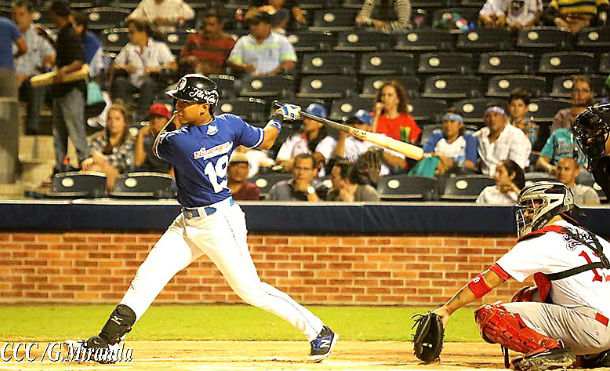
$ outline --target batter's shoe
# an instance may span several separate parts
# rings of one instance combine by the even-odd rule
[[[311,346],[311,350],[309,359],[315,362],[320,362],[331,354],[332,349],[336,343],[338,339],[338,335],[333,332],[329,327],[324,326],[320,332],[315,339],[310,342]]]
[[[523,357],[519,357],[512,361],[512,368],[521,371],[542,371],[557,368],[566,368],[570,366],[575,362],[576,358],[575,353],[564,347],[555,348],[532,354],[527,355]]]
[[[93,361],[102,364],[111,364],[117,362],[119,349],[119,345],[117,344],[112,345],[98,335],[95,335],[86,340],[65,340],[64,345],[68,350],[68,355],[75,361],[84,362]]]

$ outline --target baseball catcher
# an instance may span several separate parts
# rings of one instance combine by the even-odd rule
[[[610,346],[610,264],[607,257],[610,253],[610,243],[585,229],[569,216],[568,212],[574,207],[572,191],[560,182],[537,182],[525,187],[519,194],[516,220],[519,240],[513,248],[493,264],[489,269],[473,278],[448,301],[434,312],[441,318],[442,324],[446,325],[454,311],[483,296],[510,278],[522,282],[532,274],[537,286],[521,290],[512,303],[483,305],[475,311],[475,320],[485,341],[502,345],[504,352],[508,368],[508,349],[524,354],[512,360],[512,367],[517,370],[541,370],[572,365],[579,355],[579,367],[597,367],[608,366],[608,350]]]

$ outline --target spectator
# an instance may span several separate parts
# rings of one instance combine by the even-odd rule
[[[97,171],[105,173],[107,177],[107,185],[108,191],[112,191],[116,178],[121,174],[126,173],[132,169],[134,164],[134,139],[130,134],[127,122],[127,112],[121,101],[116,101],[108,111],[107,124],[105,129],[94,134],[91,138],[89,146],[92,155],[83,161],[81,165],[83,171]]]
[[[397,140],[410,143],[416,143],[421,133],[421,129],[417,125],[413,118],[408,114],[407,107],[407,96],[403,86],[398,81],[385,81],[377,92],[374,110],[374,127],[373,131],[384,134]]]
[[[29,51],[15,59],[15,67],[20,99],[27,103],[26,114],[26,135],[34,135],[38,133],[40,120],[40,111],[50,86],[32,87],[29,82],[30,77],[50,69],[54,65],[56,54],[55,50],[46,38],[39,35],[33,21],[33,17],[31,4],[25,0],[20,0],[12,2],[12,18],[22,34]],[[16,47],[12,48],[15,52]]]
[[[576,180],[578,176],[580,169],[579,165],[575,159],[571,157],[565,157],[560,159],[557,165],[556,179],[572,190],[574,197],[574,203],[578,205],[599,205],[600,203],[599,197],[596,191],[591,187],[580,184],[576,184]]]
[[[148,113],[149,124],[139,130],[135,145],[134,163],[137,171],[152,172],[166,173],[173,176],[172,166],[168,163],[160,159],[153,153],[152,149],[155,138],[168,121],[170,117],[170,113],[166,106],[160,103],[157,103],[150,106]]]
[[[332,169],[331,173],[332,189],[328,192],[327,201],[360,202],[371,202],[380,201],[380,198],[375,188],[370,185],[370,180],[367,175],[358,169],[356,165],[345,160],[342,160],[335,163]]]
[[[138,108],[135,116],[136,122],[143,119],[155,96],[162,88],[156,80],[154,76],[159,74],[164,69],[177,70],[177,64],[167,44],[154,40],[151,35],[151,30],[148,24],[138,20],[132,20],[128,21],[130,43],[124,46],[116,58],[114,64],[114,69],[125,71],[129,76],[115,76],[112,88],[112,99],[121,99],[126,103],[133,93],[139,92]]]
[[[250,0],[250,6],[244,18],[247,20],[261,12],[266,12],[271,14],[271,24],[274,31],[284,34],[285,33],[291,17],[291,11],[296,21],[300,24],[305,24],[306,20],[301,9],[299,7],[297,1],[291,0]]]
[[[438,129],[434,130],[426,142],[423,147],[424,153],[440,158],[436,170],[435,175],[443,175],[447,173],[452,172],[465,170],[474,171],[478,170],[477,167],[478,154],[477,149],[477,141],[471,133],[465,130],[464,124],[462,116],[454,112],[447,112],[442,119],[442,129]]]
[[[393,31],[405,30],[411,27],[410,19],[411,17],[411,5],[410,0],[365,0],[360,12],[356,19],[356,24],[370,27],[383,32],[389,33]]]
[[[292,45],[285,36],[271,31],[271,14],[264,12],[260,12],[249,19],[250,30],[250,34],[239,38],[229,57],[228,62],[229,66],[239,72],[258,75],[275,75],[289,71],[294,70],[297,58],[296,53]]]
[[[234,152],[238,152],[243,153],[246,157],[249,163],[249,169],[248,178],[252,177],[260,173],[270,172],[275,163],[273,159],[269,157],[267,150],[253,149],[247,148],[242,146],[238,146]]]
[[[519,29],[533,26],[540,18],[542,14],[543,5],[541,0],[487,0],[479,13],[479,21],[486,27],[507,27],[513,29]]]
[[[185,21],[194,19],[195,13],[189,4],[181,0],[142,0],[137,7],[127,18],[127,20],[135,19],[147,23],[156,25],[160,31],[164,32],[173,31],[175,27],[183,25]]]
[[[303,121],[303,133],[297,133],[288,138],[281,146],[276,157],[276,163],[283,166],[286,171],[291,171],[293,164],[294,158],[301,153],[311,153],[319,167],[319,176],[325,176],[326,172],[325,165],[330,158],[336,145],[335,139],[327,135],[326,127],[316,121],[306,118]],[[315,103],[311,103],[305,110],[305,112],[319,117],[326,118],[327,114],[326,109],[321,104]]]
[[[520,129],[527,137],[533,146],[537,140],[539,131],[539,126],[532,121],[527,115],[529,111],[530,95],[523,89],[517,88],[510,91],[508,102],[508,108],[510,116],[509,121],[511,125]]]
[[[227,168],[227,185],[230,189],[234,200],[239,201],[256,201],[260,200],[259,193],[259,188],[254,184],[247,181],[249,170],[249,166],[248,159],[244,153],[237,152],[233,152]]]
[[[573,77],[572,82],[572,89],[571,93],[572,97],[572,107],[563,109],[558,112],[553,119],[551,127],[551,132],[560,128],[571,128],[574,121],[577,116],[584,111],[587,106],[593,105],[594,101],[594,94],[592,90],[589,78],[583,75],[578,75]]]
[[[0,81],[5,82],[0,85],[0,97],[17,97],[17,78],[14,65],[14,60],[27,52],[28,48],[26,42],[16,26],[8,19],[4,17],[0,17]],[[13,54],[13,42],[17,47],[17,52]]]
[[[57,75],[51,88],[51,92],[53,99],[53,108],[52,112],[54,143],[56,162],[55,171],[60,171],[67,154],[68,136],[76,149],[79,165],[89,156],[85,131],[85,116],[84,112],[87,92],[85,80],[80,80],[63,84],[63,77],[67,74],[80,70],[85,61],[80,38],[69,19],[70,15],[70,4],[64,0],[55,0],[50,5],[49,9],[51,17],[59,30],[57,35],[56,50],[57,55],[56,62],[58,68]]]
[[[512,125],[508,125],[508,117],[506,111],[498,103],[493,103],[489,105],[484,114],[484,122],[486,126],[479,130],[474,135],[478,141],[478,148],[480,163],[480,167],[483,174],[490,176],[495,173],[495,167],[500,161],[508,159],[517,163],[521,168],[525,168],[529,162],[529,157],[531,150],[531,143],[522,131]]]
[[[607,16],[609,0],[552,0],[545,12],[545,20],[547,24],[566,29],[575,34],[582,28],[590,26],[599,18],[605,20]]]
[[[570,128],[560,128],[553,131],[547,140],[541,152],[536,164],[536,168],[540,170],[545,171],[553,175],[557,175],[558,163],[560,159],[567,157],[571,158],[575,156],[577,157],[577,161],[580,166],[584,166],[585,162],[585,156],[578,147]]]
[[[317,189],[313,184],[313,180],[317,172],[316,162],[314,156],[308,153],[301,153],[294,158],[294,165],[292,169],[293,178],[279,182],[273,185],[268,194],[265,200],[278,201],[300,201],[315,202],[325,198],[318,194],[318,192],[323,193],[321,187]]]
[[[485,187],[478,197],[475,203],[487,204],[510,205],[514,205],[520,191],[525,185],[524,171],[517,163],[511,160],[502,160],[496,167],[494,177],[497,185]]]
[[[198,33],[189,35],[184,48],[181,52],[181,63],[187,63],[192,65],[194,71],[205,75],[212,74],[219,74],[223,72],[225,67],[226,61],[235,44],[235,42],[231,36],[223,32],[223,21],[217,13],[212,11],[207,11],[202,18],[202,24]]]
[[[89,75],[92,77],[98,76],[105,68],[103,56],[103,50],[99,38],[93,33],[88,31],[88,18],[83,12],[72,12],[72,21],[75,29],[82,39],[82,46],[86,63],[89,65]]]

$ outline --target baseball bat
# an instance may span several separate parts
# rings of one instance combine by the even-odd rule
[[[320,117],[301,111],[300,116],[311,119],[340,131],[345,132],[357,138],[377,145],[384,148],[400,153],[409,158],[416,160],[421,160],[423,157],[423,149],[414,145],[400,141],[382,134],[364,131]],[[274,101],[273,104],[275,108],[279,108],[283,105],[277,101]]]
[[[57,71],[52,71],[47,73],[36,75],[30,78],[30,86],[35,87],[44,86],[53,84],[53,78],[57,75]],[[73,81],[86,79],[88,76],[88,65],[84,64],[79,70],[65,75],[62,83],[72,82]]]

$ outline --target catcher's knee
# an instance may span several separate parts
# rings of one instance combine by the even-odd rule
[[[110,344],[115,344],[120,342],[121,340],[131,329],[136,320],[136,313],[128,306],[123,304],[119,304],[110,315],[110,317],[102,329],[100,336]]]

